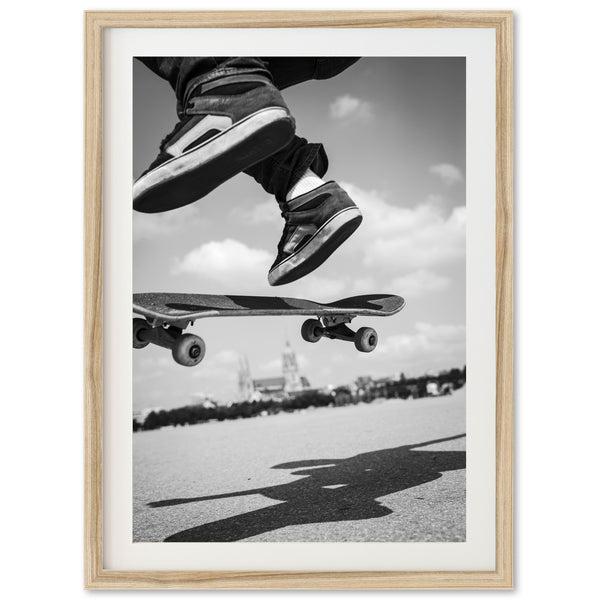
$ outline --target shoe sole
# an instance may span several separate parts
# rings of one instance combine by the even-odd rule
[[[200,199],[233,176],[263,160],[284,147],[292,138],[295,130],[294,121],[286,109],[280,108],[267,108],[251,115],[197,147],[164,163],[135,182],[133,188],[133,208],[138,211],[148,213],[163,212],[181,207]]]
[[[305,245],[268,273],[268,280],[271,286],[276,286],[286,284],[301,278],[313,271],[326,261],[336,249],[348,239],[359,226],[362,221],[362,216],[358,208],[354,206],[343,210],[331,217],[313,236]]]

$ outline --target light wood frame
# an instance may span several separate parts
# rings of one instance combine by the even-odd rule
[[[187,12],[98,11],[85,13],[85,325],[85,516],[84,535],[85,557],[85,588],[92,589],[346,589],[441,588],[449,589],[512,588],[513,572],[512,475],[513,397],[513,186],[513,20],[511,11],[385,11]],[[102,227],[102,34],[105,28],[267,28],[271,27],[402,28],[494,28],[496,32],[496,569],[492,571],[345,571],[341,572],[275,571],[141,571],[105,570],[103,566],[102,439],[103,368],[102,359],[103,330]]]

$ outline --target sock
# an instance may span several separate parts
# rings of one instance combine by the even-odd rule
[[[324,184],[326,182],[319,177],[309,168],[301,177],[299,181],[290,189],[286,195],[286,201],[291,200],[301,195],[311,191]]]

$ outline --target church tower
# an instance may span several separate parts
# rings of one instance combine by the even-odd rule
[[[295,353],[287,340],[282,357],[282,361],[284,382],[284,391],[287,392],[299,391],[303,389],[302,381],[298,371],[298,367]]]
[[[239,397],[241,401],[251,401],[254,393],[254,384],[250,372],[248,360],[246,356],[239,356],[238,381]]]

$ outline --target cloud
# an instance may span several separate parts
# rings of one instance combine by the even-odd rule
[[[192,225],[198,228],[202,227],[207,222],[199,216],[199,211],[195,208],[181,209],[170,211],[163,213],[149,214],[133,211],[133,239],[134,243],[144,240],[152,240],[160,236],[164,236],[176,234],[180,232],[186,227]]]
[[[403,207],[391,204],[375,191],[366,191],[352,184],[343,181],[342,185],[357,204],[364,216],[363,223],[356,233],[347,243],[347,248],[361,255],[363,264],[370,269],[377,271],[391,271],[407,273],[453,262],[463,258],[465,253],[466,211],[464,206],[455,207],[449,214],[437,201],[426,201],[413,207]]]
[[[464,325],[435,325],[422,322],[417,322],[413,333],[409,333],[389,336],[379,344],[378,351],[389,359],[394,359],[398,364],[398,370],[426,370],[451,366],[462,366],[465,362],[466,331]]]
[[[451,282],[445,269],[465,259],[466,210],[464,206],[449,208],[439,196],[429,196],[422,202],[414,206],[402,206],[376,191],[364,190],[350,183],[340,183],[358,205],[364,217],[360,229],[326,263],[322,269],[281,288],[273,289],[267,285],[266,276],[276,251],[253,247],[233,238],[206,242],[176,260],[171,267],[174,275],[192,275],[200,282],[204,291],[220,288],[230,291],[306,298],[325,303],[342,297],[381,291],[396,291],[408,298],[440,291],[448,287]],[[257,209],[257,215],[262,214],[263,209]]]
[[[418,296],[433,292],[438,292],[448,287],[450,283],[450,279],[436,274],[436,273],[427,270],[421,269],[410,274],[393,279],[390,285],[390,289],[395,290],[409,298]]]
[[[255,204],[251,209],[241,209],[233,212],[233,216],[246,222],[255,225],[255,224],[272,223],[280,221],[283,230],[284,222],[282,218],[276,200],[272,199]]]
[[[327,278],[312,274],[276,290],[268,286],[266,276],[274,257],[264,249],[252,248],[237,240],[226,239],[221,241],[212,241],[192,250],[181,258],[176,260],[172,268],[172,273],[176,275],[186,274],[193,275],[203,281],[204,286],[212,283],[225,286],[229,290],[253,292],[270,295],[279,295],[312,299],[318,301],[329,301],[339,298],[343,291],[347,286],[347,281],[341,278]]]
[[[371,103],[367,101],[346,94],[335,99],[330,105],[330,114],[332,118],[338,120],[355,119],[363,121],[370,121],[373,117],[373,112]]]
[[[463,177],[460,169],[452,164],[443,163],[441,164],[434,165],[429,168],[429,173],[439,176],[446,185],[451,185],[463,181]]]
[[[265,280],[272,258],[269,252],[263,249],[251,248],[240,241],[228,238],[224,240],[208,242],[192,250],[173,264],[172,274],[191,274],[202,280],[206,280],[238,289],[245,286],[256,285]]]

